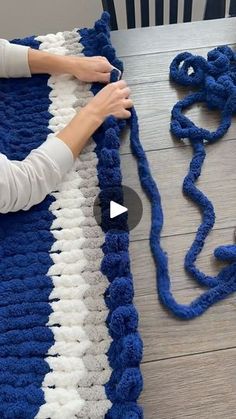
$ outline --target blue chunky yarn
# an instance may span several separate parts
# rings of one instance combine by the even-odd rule
[[[54,343],[53,333],[47,325],[48,319],[51,312],[50,297],[53,288],[52,279],[46,275],[53,262],[49,256],[49,252],[55,240],[50,229],[54,217],[49,208],[54,199],[51,195],[47,197],[41,204],[36,205],[26,212],[22,211],[0,215],[0,341],[0,417],[11,419],[28,419],[36,417],[40,407],[45,401],[42,385],[45,375],[51,370],[45,359],[49,349]],[[48,110],[50,102],[49,95],[51,89],[47,86],[48,76],[44,75],[36,75],[28,79],[0,79],[0,115],[1,119],[0,134],[0,152],[4,153],[9,159],[23,160],[31,150],[43,143],[49,132],[48,125],[51,116]],[[13,43],[28,45],[36,49],[40,46],[34,37],[16,40]]]
[[[120,141],[119,137],[122,129],[125,125],[125,121],[119,121],[111,115],[96,132],[93,137],[96,143],[96,151],[98,159],[97,169],[100,189],[100,200],[102,211],[102,220],[101,225],[105,234],[105,242],[103,246],[104,257],[102,263],[101,270],[107,277],[110,283],[105,295],[105,299],[109,312],[107,323],[110,334],[113,340],[108,351],[108,358],[113,371],[109,380],[105,386],[107,397],[112,401],[112,406],[106,415],[106,419],[143,419],[142,409],[136,403],[143,386],[142,378],[139,366],[142,356],[142,342],[137,330],[138,324],[138,314],[133,304],[133,286],[128,249],[129,243],[127,220],[127,214],[111,219],[109,214],[110,200],[114,200],[122,204],[123,196],[121,184],[122,180],[119,155]],[[86,29],[80,30],[81,42],[84,46],[83,53],[88,56],[100,55],[104,56],[117,68],[122,72],[123,68],[122,63],[117,58],[110,42],[109,17],[108,13],[103,13],[101,20],[97,21],[94,29]],[[92,91],[95,95],[104,85],[95,82],[92,86]],[[116,81],[120,76],[116,70],[111,73],[111,82]]]
[[[217,276],[209,276],[200,271],[195,264],[196,260],[204,245],[205,240],[214,225],[215,220],[214,207],[207,197],[194,185],[201,173],[201,169],[205,158],[205,142],[210,144],[219,139],[226,133],[231,123],[232,116],[236,109],[236,73],[235,54],[228,46],[223,46],[208,52],[208,59],[188,53],[179,54],[173,61],[170,67],[170,78],[183,86],[198,87],[198,91],[190,94],[174,106],[172,112],[171,131],[178,138],[188,138],[193,149],[193,156],[188,173],[183,182],[183,193],[199,206],[202,214],[202,221],[197,231],[194,241],[185,258],[185,270],[202,285],[210,288],[189,305],[178,304],[171,292],[171,287],[168,269],[168,258],[160,243],[160,237],[163,225],[163,215],[160,195],[156,184],[151,174],[146,156],[139,139],[138,122],[134,108],[130,122],[131,130],[131,149],[137,160],[140,181],[151,203],[152,211],[152,220],[150,238],[151,247],[157,270],[157,285],[160,298],[163,304],[173,313],[180,318],[187,319],[194,318],[202,314],[215,303],[223,299],[236,290],[236,245],[221,246],[214,251],[215,258],[231,262],[228,266],[221,270]],[[210,109],[217,109],[221,111],[221,120],[218,128],[214,133],[198,127],[188,118],[182,114],[184,110],[193,104],[204,101]],[[194,71],[189,74],[190,68]]]
[[[212,204],[194,185],[201,172],[201,167],[205,158],[204,141],[213,142],[222,136],[229,127],[233,110],[232,85],[219,77],[223,67],[226,72],[226,61],[230,62],[229,67],[233,70],[232,58],[226,46],[210,53],[208,62],[200,57],[195,61],[189,53],[177,57],[172,64],[171,69],[172,78],[188,86],[199,86],[201,90],[180,101],[173,109],[171,130],[179,137],[188,137],[192,144],[194,155],[184,182],[184,192],[201,207],[203,220],[192,246],[186,256],[185,267],[198,282],[209,287],[208,291],[194,301],[189,306],[178,304],[171,293],[167,256],[160,243],[160,237],[163,224],[163,215],[160,195],[156,184],[151,174],[146,156],[139,139],[138,119],[134,108],[131,112],[130,127],[131,149],[137,160],[140,180],[142,186],[151,202],[152,212],[152,221],[150,237],[151,248],[157,267],[157,281],[160,298],[163,304],[179,317],[187,319],[193,318],[201,314],[213,304],[236,290],[236,262],[225,268],[215,277],[209,277],[196,268],[195,261],[203,246],[204,241],[214,224],[214,210]],[[109,216],[110,199],[122,203],[122,194],[119,152],[120,143],[119,136],[125,123],[110,116],[94,135],[98,160],[98,177],[101,190],[100,199],[102,210],[102,228],[106,234],[103,248],[104,256],[101,269],[108,279],[110,284],[105,294],[105,299],[109,312],[107,323],[112,340],[108,354],[110,365],[113,370],[111,377],[105,387],[108,398],[112,401],[112,406],[106,416],[107,419],[142,419],[143,412],[136,402],[142,389],[142,379],[139,367],[142,356],[142,341],[137,331],[138,315],[133,303],[133,285],[128,252],[129,240],[126,215],[111,220]],[[92,30],[80,30],[85,56],[103,55],[116,67],[122,71],[122,64],[116,57],[114,49],[111,47],[108,23],[110,17],[105,13]],[[182,114],[182,110],[198,101],[205,101],[209,107],[220,109],[223,113],[219,129],[214,133],[198,128]],[[223,247],[215,251],[215,257],[232,261],[236,259],[234,246]],[[92,86],[92,91],[95,95],[103,86],[95,82]],[[118,76],[116,72],[111,73],[111,82],[116,81]],[[191,63],[194,73],[188,77],[188,70]],[[180,64],[183,58],[188,60],[180,69]],[[205,82],[209,75],[208,84],[210,88],[206,87]],[[226,91],[230,94],[227,98]]]

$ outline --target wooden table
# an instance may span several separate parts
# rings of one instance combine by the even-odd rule
[[[164,310],[157,300],[155,271],[149,247],[150,207],[140,188],[135,161],[130,153],[128,133],[121,147],[122,156],[123,183],[135,189],[142,197],[144,209],[143,217],[139,225],[132,231],[130,249],[136,294],[135,302],[140,314],[140,330],[144,343],[144,355],[142,369],[144,380],[144,389],[140,402],[144,406],[145,419],[181,419],[185,418],[208,419],[236,419],[236,295],[213,307],[202,317],[190,322],[177,320]],[[194,205],[182,196],[181,183],[186,172],[191,156],[191,148],[175,140],[169,133],[170,112],[174,103],[188,91],[169,82],[169,64],[179,51],[187,50],[206,56],[207,51],[218,45],[236,43],[236,18],[213,21],[198,22],[149,28],[117,31],[112,33],[112,41],[125,66],[125,77],[132,89],[132,95],[139,117],[142,142],[150,163],[153,174],[160,188],[165,216],[165,226],[163,232],[163,247],[168,250],[175,297],[181,302],[187,302],[200,293],[200,289],[187,276],[183,268],[183,258],[192,241],[200,220],[200,214]],[[215,262],[212,252],[217,245],[232,243],[234,228],[236,224],[236,124],[234,120],[228,134],[218,143],[207,148],[207,159],[198,185],[214,203],[216,212],[216,224],[198,261],[198,266],[209,274],[217,273],[221,265]],[[204,106],[195,106],[188,114],[201,126],[215,129],[219,121],[219,113],[208,111]]]

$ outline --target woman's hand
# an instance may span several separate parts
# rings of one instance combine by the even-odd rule
[[[70,73],[76,77],[80,80],[86,82],[95,82],[108,83],[110,80],[110,73],[114,68],[105,57],[98,56],[92,57],[83,57],[71,56],[66,58],[70,61]]]
[[[118,118],[130,118],[130,113],[129,108],[131,108],[133,104],[131,99],[129,99],[130,91],[125,81],[122,80],[105,86],[96,96],[91,99],[91,101],[76,114],[68,125],[56,135],[69,146],[75,158],[79,154],[86,144],[88,140],[95,131],[103,122],[107,116],[112,115]]]
[[[31,74],[39,73],[58,74],[70,74],[82,81],[87,82],[95,82],[108,83],[110,80],[110,73],[114,68],[105,57],[91,57],[69,56],[63,56],[49,53],[44,51],[36,50],[29,48],[28,58]]]
[[[133,102],[129,97],[131,92],[125,81],[121,80],[110,84],[104,87],[89,103],[86,107],[90,112],[98,117],[102,123],[108,115],[112,115],[118,118],[127,119],[132,115],[128,109],[133,106]]]

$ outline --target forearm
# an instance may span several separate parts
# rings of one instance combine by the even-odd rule
[[[1,174],[0,189],[0,213],[14,212],[20,210],[27,210],[42,201],[48,193],[52,192],[62,180],[64,175],[71,169],[74,161],[72,153],[66,145],[52,134],[50,134],[45,142],[35,149],[31,151],[25,159],[20,161],[13,160],[9,160],[5,155],[0,153]]]
[[[73,55],[59,55],[40,50],[29,49],[28,58],[31,74],[41,73],[54,74],[70,74],[82,81],[87,82],[94,82],[96,81],[104,83],[108,83],[110,79],[110,73],[114,67],[109,62],[105,57],[88,57]]]
[[[75,60],[75,56],[64,56],[53,54],[40,50],[36,50],[25,46],[12,44],[5,40],[0,38],[0,77],[29,77],[33,74],[39,73],[56,74],[68,73],[73,75],[74,68],[79,66],[80,61],[80,57],[76,57],[76,63]]]
[[[31,74],[44,73],[50,74],[54,74],[71,73],[73,66],[73,56],[64,56],[53,54],[40,50],[36,50],[29,48],[28,54],[28,58]]]
[[[77,157],[85,146],[89,139],[96,130],[103,122],[103,118],[94,110],[92,106],[88,105],[86,107],[81,109],[64,129],[57,133],[57,137],[63,141],[71,150],[74,157]]]

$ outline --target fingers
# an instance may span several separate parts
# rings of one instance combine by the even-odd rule
[[[97,73],[96,76],[95,81],[103,83],[105,83],[105,84],[110,82],[110,72],[106,73]]]
[[[111,73],[109,72],[104,73],[102,72],[98,72],[97,74],[96,72],[93,78],[95,82],[96,81],[103,83],[109,83],[110,81]],[[130,93],[130,90],[128,89],[126,95],[127,93],[127,97]],[[129,93],[128,91],[129,90]]]
[[[98,95],[102,94],[103,99],[108,109],[107,114],[112,114],[118,118],[122,118],[126,119],[130,118],[131,114],[132,113],[128,110],[133,107],[133,101],[129,97],[131,91],[127,84],[124,80],[120,80],[120,81],[112,83],[107,84]],[[108,75],[102,75],[102,80],[105,82]]]
[[[119,75],[119,79],[120,79],[122,74],[120,70],[112,65],[111,64],[105,57],[99,56],[94,58],[98,59],[100,68],[99,71],[104,72],[110,72],[115,69],[116,70],[118,71]]]
[[[132,107],[133,105],[133,101],[130,99],[125,99],[124,102],[124,108],[127,109]]]
[[[119,80],[119,81],[109,84],[109,89],[115,91],[119,94],[120,97],[124,97],[125,98],[129,96],[131,92],[130,88],[128,87],[126,82],[123,80]],[[110,79],[110,72],[109,74],[109,81]]]
[[[122,117],[127,118],[128,118],[132,115],[131,114],[127,109],[129,109],[133,107],[133,101],[129,98],[131,91],[127,84],[124,80],[123,80],[113,83],[115,89],[119,88],[119,93],[120,97],[122,100],[122,107],[124,108],[122,112]]]
[[[130,88],[127,85],[126,81],[122,80],[118,81],[113,83],[113,88],[116,89],[118,88],[120,91],[120,93],[121,97],[128,98],[130,96],[131,92]]]
[[[129,97],[131,93],[131,89],[128,87],[126,87],[121,90],[122,97],[126,98],[130,98]]]
[[[102,74],[103,72],[106,73],[111,72],[114,67],[112,66],[108,60],[104,57],[98,57],[97,64],[97,71],[101,72]]]
[[[131,112],[127,110],[124,110],[122,117],[122,118],[127,119],[129,119],[131,116]]]
[[[94,56],[94,58],[96,58],[101,61],[108,61],[106,57],[102,56]]]
[[[127,82],[126,84],[125,80],[120,80],[118,81],[113,83],[114,87],[114,88],[118,88],[123,89],[127,87]]]

